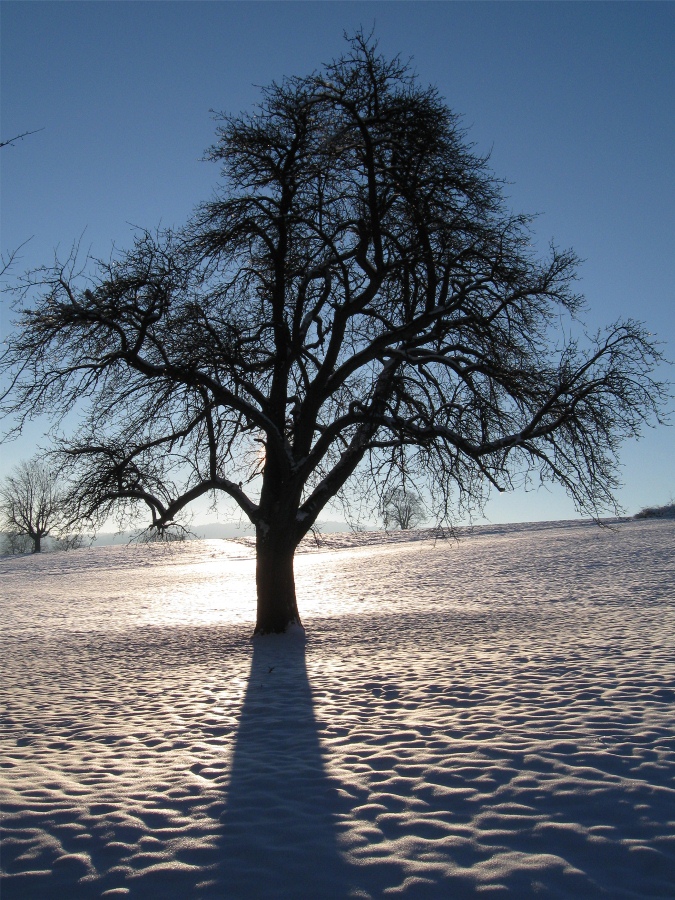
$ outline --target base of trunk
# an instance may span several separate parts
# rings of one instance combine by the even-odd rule
[[[300,628],[304,631],[302,624],[299,617],[289,620],[282,615],[276,616],[272,616],[266,615],[261,618],[259,614],[254,631],[254,635],[283,634],[294,628]]]
[[[254,634],[283,634],[292,626],[302,626],[296,602],[293,563],[295,547],[288,542],[286,535],[272,535],[265,533],[258,535],[256,567],[257,604],[257,619]]]
[[[268,631],[260,629],[256,626],[251,639],[256,639],[261,637],[280,636],[290,640],[304,643],[306,640],[306,634],[304,626],[299,622],[289,623],[283,631]]]

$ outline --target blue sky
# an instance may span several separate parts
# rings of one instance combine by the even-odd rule
[[[586,319],[591,329],[628,315],[644,320],[675,358],[675,32],[675,3],[234,2],[4,2],[0,5],[2,50],[0,132],[3,140],[30,129],[45,129],[1,151],[1,249],[6,252],[26,240],[21,268],[51,261],[57,246],[63,254],[79,236],[93,255],[107,257],[113,242],[122,248],[130,242],[133,226],[180,225],[198,202],[209,197],[217,180],[217,167],[201,160],[215,133],[210,110],[236,112],[251,109],[262,86],[285,75],[305,74],[343,51],[343,31],[373,27],[382,53],[410,58],[423,83],[434,83],[454,110],[461,113],[478,152],[491,152],[492,169],[509,182],[505,191],[514,210],[540,214],[535,229],[543,251],[552,238],[561,247],[572,246],[583,260],[579,286],[589,302]],[[622,451],[624,487],[618,497],[629,512],[675,498],[675,429],[659,428]],[[539,491],[496,498],[486,507],[487,518],[498,522],[575,517],[574,507],[561,491]],[[32,455],[41,437],[35,429],[17,443],[0,448],[0,478],[20,458]],[[3,298],[0,325],[5,334],[11,320]]]

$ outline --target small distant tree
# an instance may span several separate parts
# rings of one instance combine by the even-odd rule
[[[0,486],[0,524],[7,535],[14,552],[27,541],[35,554],[42,551],[44,538],[58,530],[63,520],[63,499],[58,487],[55,475],[41,460],[34,460],[20,462]]]
[[[402,487],[395,487],[384,492],[381,505],[381,512],[384,526],[387,530],[392,526],[404,530],[414,528],[424,520],[425,512],[424,505],[419,495]]]
[[[19,554],[24,554],[29,552],[33,545],[31,540],[26,534],[20,534],[15,531],[9,531],[4,534],[2,544],[3,552],[10,555]]]
[[[670,503],[654,507],[645,507],[633,516],[636,519],[659,518],[675,518],[675,502],[670,501]]]
[[[374,506],[395,472],[406,471],[431,499],[435,521],[448,521],[457,505],[480,507],[490,486],[504,491],[532,475],[564,485],[580,509],[595,514],[614,505],[617,448],[658,415],[667,393],[652,375],[661,357],[649,332],[635,321],[619,322],[593,337],[566,342],[560,317],[578,315],[583,302],[575,290],[576,255],[554,247],[543,259],[534,252],[529,217],[512,214],[486,161],[474,153],[456,117],[434,88],[421,85],[404,63],[379,56],[374,43],[357,33],[343,56],[306,77],[290,78],[267,89],[253,115],[223,116],[210,157],[222,165],[223,187],[181,232],[140,233],[130,251],[82,268],[76,256],[27,275],[19,290],[20,317],[0,361],[12,384],[0,405],[18,428],[31,416],[81,414],[79,429],[61,443],[61,464],[68,468],[75,512],[96,519],[149,509],[153,527],[162,532],[193,500],[222,492],[237,503],[256,528],[257,633],[278,632],[299,621],[293,569],[294,552],[328,502],[350,488],[361,497],[371,485]]]
[[[87,540],[85,534],[77,533],[59,533],[58,536],[51,535],[51,541],[53,549],[59,551],[65,551],[83,548]],[[89,536],[89,541],[93,540],[93,536]]]

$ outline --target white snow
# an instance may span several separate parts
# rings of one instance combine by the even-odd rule
[[[2,727],[2,898],[368,898],[556,897],[673,898],[675,889],[675,521],[621,522],[610,530],[572,522],[483,528],[454,541],[406,540],[417,535],[339,536],[296,558],[298,598],[308,640],[274,636],[250,641],[255,612],[253,552],[242,543],[207,541],[165,546],[107,547],[44,556],[0,559]]]

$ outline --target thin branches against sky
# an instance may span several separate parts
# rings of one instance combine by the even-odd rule
[[[66,251],[79,239],[83,251],[107,259],[113,245],[130,246],[134,226],[181,225],[197,203],[210,197],[219,176],[216,167],[202,160],[214,137],[213,111],[238,113],[257,102],[260,85],[312,70],[341,52],[344,31],[373,28],[383,53],[410,58],[422,81],[435,84],[462,120],[478,152],[491,155],[491,168],[508,182],[505,191],[515,211],[540,214],[535,231],[543,249],[551,238],[561,247],[572,247],[583,260],[578,289],[587,296],[589,329],[620,317],[642,319],[665,344],[666,356],[675,356],[674,282],[675,278],[673,149],[675,144],[675,66],[672,55],[675,9],[672,4],[237,3],[67,4],[4,2],[2,6],[2,142],[29,131],[36,133],[2,148],[2,229],[0,249],[6,255],[23,245],[12,272],[52,261],[55,248]],[[675,493],[672,429],[660,428],[622,450],[624,488],[618,497],[629,512],[668,501]],[[571,518],[577,514],[563,493],[534,490],[492,499],[485,512],[494,521]],[[30,430],[17,444],[0,448],[0,477],[46,442],[40,430]],[[12,319],[6,298],[0,309],[0,329],[5,335]]]

